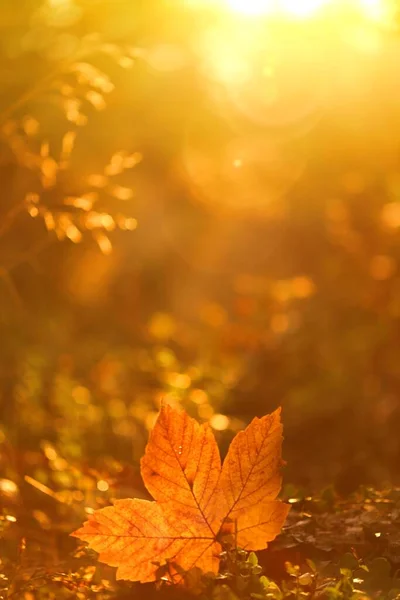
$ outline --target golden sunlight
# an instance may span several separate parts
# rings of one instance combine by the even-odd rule
[[[275,9],[275,4],[274,0],[227,0],[228,6],[235,11],[248,15],[258,15],[272,13]]]
[[[312,15],[316,11],[331,2],[328,0],[281,0],[279,3],[279,7],[282,12],[289,14],[296,17],[307,17]]]
[[[339,0],[225,0],[225,4],[230,10],[246,16],[256,16],[278,14],[285,15],[289,17],[302,18],[312,17],[317,11],[329,5],[336,5],[343,8],[350,5],[356,10],[358,10],[370,17],[380,17],[382,13],[384,4],[384,0],[350,0],[350,2]]]
[[[379,19],[383,16],[385,8],[385,4],[384,0],[359,0],[360,7],[365,14],[370,17]]]
[[[329,3],[332,0],[226,0],[229,7],[233,10],[242,14],[251,16],[264,15],[275,13],[285,13],[292,16],[299,17],[305,17],[309,16],[319,8]]]

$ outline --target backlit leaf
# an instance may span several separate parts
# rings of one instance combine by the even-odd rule
[[[83,526],[72,535],[88,543],[90,547],[99,553],[99,561],[118,568],[116,577],[133,581],[149,582],[157,579],[160,567],[169,565],[168,576],[172,581],[183,582],[183,573],[195,567],[204,572],[218,573],[221,549],[229,539],[242,548],[256,550],[264,548],[279,533],[290,507],[276,499],[281,485],[281,463],[282,427],[280,421],[280,411],[253,421],[245,431],[239,433],[233,441],[222,468],[218,448],[210,427],[199,424],[185,413],[163,405],[140,465],[142,477],[155,502],[135,499],[117,500],[113,506],[96,511]]]

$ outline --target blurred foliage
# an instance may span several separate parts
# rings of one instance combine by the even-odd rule
[[[120,598],[158,598],[162,600],[198,597],[202,600],[243,600],[321,598],[328,600],[341,599],[398,598],[400,593],[399,563],[400,532],[399,527],[400,489],[394,489],[377,492],[371,488],[361,488],[344,502],[327,488],[320,495],[303,497],[298,489],[298,496],[287,498],[294,506],[282,535],[258,556],[239,549],[228,549],[223,552],[220,575],[203,574],[196,568],[185,574],[185,589],[177,588],[161,580],[157,585],[116,582],[114,569],[96,563],[94,553],[84,548],[74,548],[75,544],[68,536],[69,528],[92,511],[108,503],[110,496],[105,486],[94,483],[98,474],[80,477],[77,487],[81,491],[53,493],[46,487],[35,482],[35,486],[42,495],[37,497],[41,506],[29,515],[20,512],[20,499],[28,491],[5,479],[0,482],[1,497],[8,498],[8,506],[0,520],[0,534],[5,551],[0,564],[0,592],[4,598]],[[93,490],[88,499],[88,487]],[[50,499],[47,505],[42,499]]]
[[[276,569],[261,575],[252,555],[227,556],[227,577],[210,592],[213,598],[396,597],[397,491],[387,492],[380,501],[367,496],[348,507],[339,500],[366,483],[380,487],[399,484],[400,370],[400,237],[400,94],[398,6],[389,0],[382,19],[350,13],[344,19],[319,17],[305,21],[248,20],[178,0],[1,0],[0,5],[0,177],[0,503],[1,585],[9,588],[6,597],[39,598],[132,597],[136,592],[116,582],[67,536],[89,512],[116,497],[145,496],[137,467],[161,400],[183,405],[190,414],[212,424],[223,454],[234,434],[256,414],[262,415],[282,404],[285,429],[285,479],[307,491],[288,494],[301,507],[273,554],[280,557]],[[318,502],[310,504],[307,494],[330,484]],[[311,557],[316,569],[303,561],[309,549],[330,555]],[[333,574],[326,574],[318,560],[336,565]]]

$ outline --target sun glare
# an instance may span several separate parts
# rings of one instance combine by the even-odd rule
[[[331,0],[281,0],[279,3],[279,7],[281,11],[294,16],[299,17],[307,17],[311,15],[320,8],[328,4]]]
[[[384,11],[384,4],[383,0],[360,0],[361,7],[366,14],[374,18],[378,18],[381,17]]]
[[[257,16],[277,14],[285,15],[289,17],[300,18],[306,18],[311,17],[320,9],[326,6],[335,4],[344,7],[349,4],[355,8],[360,10],[368,16],[379,17],[383,9],[384,0],[351,0],[348,2],[340,0],[225,0],[225,5],[231,10],[246,16]]]
[[[267,14],[273,12],[275,8],[275,4],[274,0],[227,0],[229,7],[235,11],[247,15],[260,15]]]
[[[250,16],[265,15],[276,13],[283,13],[298,17],[307,17],[317,10],[332,0],[227,0],[228,6],[233,10],[239,13]]]

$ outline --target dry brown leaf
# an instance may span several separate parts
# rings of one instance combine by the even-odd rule
[[[117,500],[113,506],[96,511],[82,527],[72,535],[88,543],[91,548],[98,552],[100,561],[118,568],[116,578],[144,582],[155,581],[159,567],[167,564],[181,572],[198,566],[203,572],[218,573],[220,553],[224,544],[232,543],[246,550],[266,549],[267,542],[273,540],[282,528],[290,507],[276,499],[281,486],[281,464],[282,426],[280,422],[280,409],[260,419],[254,419],[250,425],[233,440],[222,468],[217,444],[209,426],[199,424],[185,413],[163,405],[141,462],[141,470],[144,483],[156,502],[134,499]]]

